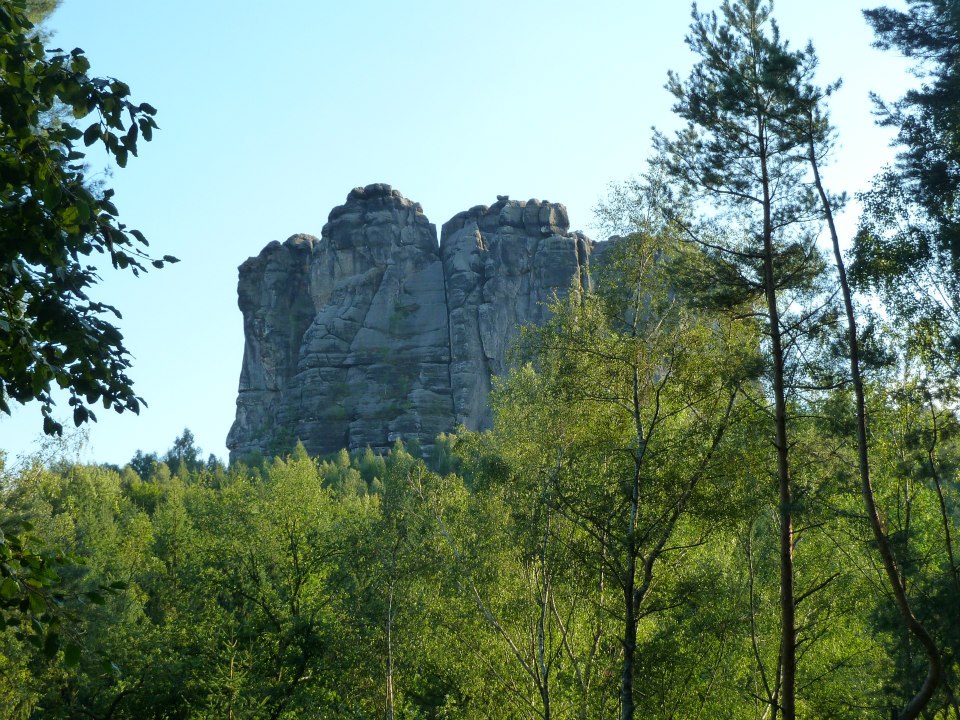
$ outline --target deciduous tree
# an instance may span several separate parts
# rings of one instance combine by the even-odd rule
[[[140,273],[149,265],[160,267],[176,258],[150,259],[144,235],[120,222],[112,189],[96,187],[87,178],[82,147],[100,144],[121,168],[137,153],[140,140],[150,141],[157,126],[152,105],[132,102],[128,85],[116,79],[89,76],[90,63],[81,49],[46,51],[28,19],[12,0],[0,3],[0,273],[0,411],[10,413],[9,401],[40,401],[45,433],[61,433],[61,424],[53,417],[54,387],[68,391],[76,425],[95,418],[90,406],[101,402],[107,409],[139,411],[141,403],[127,374],[131,362],[122,335],[109,316],[120,317],[115,307],[90,297],[91,288],[99,281],[99,270],[90,257],[95,253],[106,256],[114,268]],[[46,122],[61,107],[69,108],[75,122]]]
[[[675,598],[658,596],[659,579],[679,546],[697,539],[680,540],[688,508],[713,472],[741,385],[749,377],[751,364],[745,361],[757,340],[748,325],[706,316],[685,303],[673,282],[672,270],[682,255],[691,253],[667,227],[652,225],[621,239],[605,254],[599,294],[573,289],[568,301],[554,305],[554,318],[542,328],[526,330],[524,343],[533,365],[512,375],[495,402],[503,441],[508,448],[524,443],[543,459],[537,472],[517,472],[517,482],[536,482],[530,493],[540,497],[542,532],[551,531],[551,515],[558,544],[565,545],[563,526],[577,528],[581,551],[610,590],[601,601],[617,621],[622,657],[619,670],[620,717],[634,718],[639,626]]]

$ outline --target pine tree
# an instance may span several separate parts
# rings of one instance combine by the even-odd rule
[[[671,175],[706,219],[698,224],[682,223],[688,238],[698,243],[714,261],[710,300],[733,307],[752,300],[765,323],[770,359],[768,379],[773,408],[773,435],[779,503],[781,641],[779,687],[771,688],[770,705],[781,709],[784,720],[796,718],[797,627],[795,618],[794,561],[794,482],[790,460],[790,421],[788,410],[792,350],[804,333],[806,323],[789,321],[788,307],[797,305],[803,294],[814,290],[824,266],[809,225],[819,214],[815,197],[805,179],[804,151],[807,143],[802,129],[789,122],[805,111],[793,88],[811,73],[816,60],[811,47],[799,52],[790,49],[772,20],[770,4],[756,0],[724,1],[719,16],[694,11],[687,43],[699,59],[685,82],[671,72],[667,86],[677,100],[673,110],[688,123],[673,140],[659,134],[656,138],[660,165]]]

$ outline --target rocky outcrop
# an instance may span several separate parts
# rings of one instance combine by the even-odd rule
[[[479,206],[459,214],[443,225],[440,248],[446,284],[451,333],[451,365],[450,370],[455,422],[471,429],[486,429],[491,423],[488,397],[491,387],[491,376],[505,373],[507,350],[523,324],[540,324],[547,318],[549,301],[567,292],[572,281],[586,283],[590,241],[580,234],[570,234],[566,209],[561,205],[534,200],[518,202],[501,195],[493,206]]]
[[[275,241],[266,246],[257,257],[249,259],[239,267],[238,304],[243,315],[245,344],[238,393],[236,418],[226,441],[232,458],[256,450],[264,450],[277,443],[291,380],[296,374],[302,340],[316,313],[309,290],[310,268],[313,248],[320,241],[309,235],[295,235],[282,244]]]
[[[240,266],[239,305],[244,317],[245,347],[235,421],[227,440],[231,460],[256,451],[267,454],[288,451],[299,438],[311,454],[331,453],[343,447],[385,449],[399,437],[428,446],[437,434],[462,424],[471,429],[483,429],[491,424],[487,400],[492,376],[507,370],[506,350],[522,324],[543,322],[548,313],[546,305],[556,294],[563,295],[573,282],[586,283],[591,242],[579,233],[570,234],[565,207],[543,201],[517,202],[501,196],[493,206],[479,206],[457,215],[443,226],[441,243],[421,207],[387,185],[378,184],[352,190],[345,204],[332,210],[319,238],[296,234],[284,243],[273,242]]]

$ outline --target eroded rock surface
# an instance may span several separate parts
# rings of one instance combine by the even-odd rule
[[[574,282],[587,282],[590,241],[580,234],[570,234],[566,209],[561,205],[535,200],[517,202],[501,195],[493,206],[479,206],[458,214],[443,226],[440,246],[446,284],[451,333],[451,387],[454,404],[455,423],[474,429],[485,429],[492,423],[487,397],[491,388],[491,376],[505,373],[507,351],[522,324],[540,324],[548,317],[548,304],[557,296],[563,296]]]
[[[444,224],[441,243],[421,207],[383,183],[352,190],[345,204],[332,210],[319,238],[296,234],[284,243],[273,242],[240,267],[239,304],[244,317],[245,348],[235,422],[226,441],[233,460],[255,451],[266,454],[289,451],[299,438],[311,454],[331,453],[343,447],[385,450],[399,437],[429,446],[437,434],[461,424],[480,430],[491,423],[487,401],[492,375],[506,371],[506,351],[521,324],[543,322],[552,296],[565,294],[573,282],[586,283],[591,242],[579,233],[571,233],[564,206],[535,200],[520,203],[501,196],[493,206],[477,206]]]

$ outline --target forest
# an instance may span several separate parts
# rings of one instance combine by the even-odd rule
[[[0,454],[0,718],[477,718],[733,718],[960,718],[960,484],[960,275],[960,1],[908,0],[907,10],[865,10],[879,47],[914,60],[918,85],[900,99],[875,98],[878,121],[896,130],[897,158],[856,201],[861,209],[856,238],[841,238],[835,218],[849,199],[830,187],[830,158],[838,141],[828,113],[835,84],[820,85],[814,46],[795,49],[782,39],[767,1],[725,0],[716,13],[694,10],[686,42],[696,61],[689,73],[666,78],[682,129],[655,135],[648,172],[616,187],[597,210],[600,221],[620,236],[589,288],[574,284],[541,327],[524,327],[512,353],[512,370],[494,384],[492,430],[441,434],[433,444],[311,458],[300,444],[278,457],[251,455],[227,467],[213,455],[206,460],[187,429],[164,455],[138,453],[124,466],[78,463],[52,410],[54,387],[67,390],[76,426],[93,419],[93,406],[137,412],[127,353],[104,305],[87,297],[100,276],[83,263],[92,250],[107,254],[119,271],[145,272],[177,258],[152,259],[142,234],[120,223],[109,191],[85,178],[80,145],[102,144],[122,168],[152,133],[154,108],[131,101],[124,83],[89,78],[82,51],[49,56],[20,3],[0,0],[0,411],[11,401],[39,403],[50,442],[38,456],[17,462]]]

